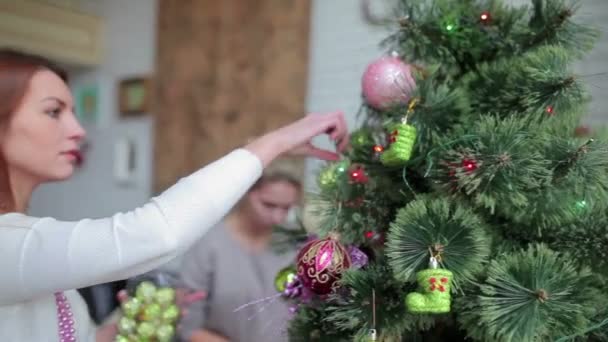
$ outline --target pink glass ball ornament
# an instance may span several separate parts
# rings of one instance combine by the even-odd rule
[[[362,88],[363,96],[368,105],[379,110],[383,110],[398,105],[406,105],[410,99],[412,91],[415,87],[415,81],[412,76],[412,67],[397,57],[398,56],[393,55],[379,58],[368,65],[362,77]]]

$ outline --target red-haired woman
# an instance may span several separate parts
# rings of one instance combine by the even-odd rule
[[[70,178],[74,170],[74,163],[79,157],[79,144],[86,134],[74,115],[74,101],[66,82],[66,74],[48,61],[39,57],[6,50],[0,52],[0,252],[0,336],[2,341],[94,341],[96,332],[88,317],[84,302],[73,289],[135,276],[162,265],[187,248],[222,218],[258,178],[267,164],[280,155],[288,153],[312,156],[330,160],[338,158],[334,152],[317,149],[308,142],[317,135],[329,134],[341,151],[347,144],[347,129],[342,113],[336,112],[323,115],[309,115],[291,124],[269,133],[186,177],[140,208],[101,219],[85,219],[74,222],[62,222],[49,217],[39,218],[28,216],[26,212],[31,194],[39,184]]]

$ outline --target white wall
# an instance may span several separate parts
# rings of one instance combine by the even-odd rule
[[[381,55],[383,51],[379,47],[379,42],[390,34],[385,27],[373,26],[366,22],[361,11],[362,0],[313,0],[312,5],[311,19],[309,73],[307,100],[307,112],[321,112],[339,109],[345,111],[350,129],[356,127],[356,114],[361,104],[360,89],[361,77],[368,63]],[[322,162],[315,160],[308,160],[306,166],[306,188],[314,188],[314,176]],[[395,0],[369,1],[372,5],[371,10],[381,16],[387,13]],[[319,138],[313,143],[326,148],[333,146],[327,138]]]
[[[360,78],[368,63],[385,52],[379,48],[379,43],[391,33],[384,28],[371,25],[364,21],[361,10],[362,0],[314,0],[311,22],[310,67],[307,107],[310,112],[343,109],[347,114],[351,129],[355,127],[355,115],[361,103],[360,92]],[[605,110],[608,106],[608,75],[584,78],[594,99],[588,116],[585,121],[591,125],[606,124],[608,120]],[[575,72],[580,75],[587,75],[608,72],[608,34],[604,34],[593,52],[575,66]],[[608,0],[586,0],[581,2],[582,6],[578,13],[579,18],[605,31],[608,26]],[[388,12],[395,0],[370,1],[372,12],[381,15]],[[309,160],[307,164],[307,187],[314,188],[314,171],[318,169],[320,162]],[[328,139],[320,139],[314,142],[325,147],[330,147]],[[513,4],[531,3],[529,0],[506,0]]]
[[[128,210],[144,203],[151,195],[152,173],[152,166],[153,123],[151,118],[131,119],[127,121],[119,119],[117,108],[117,84],[120,79],[141,74],[151,74],[154,70],[157,0],[106,0],[102,1],[90,0],[80,0],[83,11],[102,17],[105,21],[104,43],[105,47],[103,64],[92,70],[71,70],[71,86],[74,88],[85,84],[98,83],[100,91],[100,117],[99,124],[95,126],[85,126],[91,146],[84,167],[76,172],[71,180],[55,184],[44,185],[34,195],[30,209],[32,215],[50,215],[62,219],[75,219],[85,217],[103,217],[119,211]],[[135,182],[132,186],[124,187],[117,184],[113,178],[114,155],[113,144],[116,138],[127,136],[135,140],[137,151]]]

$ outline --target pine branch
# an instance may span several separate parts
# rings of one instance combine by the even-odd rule
[[[539,46],[539,45],[556,37],[559,29],[563,27],[567,21],[572,17],[574,13],[571,9],[560,6],[559,11],[555,1],[548,2],[544,0],[533,0],[534,10],[534,15],[530,21],[530,27],[538,30],[529,40],[524,46],[528,49]],[[547,17],[547,14],[552,15],[552,17]]]
[[[417,88],[413,94],[413,98],[420,99],[420,103],[415,107],[410,120],[417,130],[417,138],[415,146],[416,153],[413,157],[421,156],[425,156],[431,148],[439,143],[439,137],[447,133],[455,126],[464,122],[470,121],[469,116],[470,107],[465,93],[465,89],[461,88],[454,84],[442,83],[441,85],[435,77],[429,77],[418,81]]]
[[[336,179],[334,183],[321,187],[321,192],[311,199],[317,209],[312,213],[322,221],[316,231],[323,237],[331,232],[339,234],[341,241],[345,244],[367,245],[371,243],[367,233],[382,233],[386,231],[396,209],[411,200],[413,194],[394,190],[399,188],[395,184],[394,178],[401,178],[396,175],[391,175],[395,171],[382,168],[365,168],[370,181],[365,184],[353,184],[349,181],[348,168],[350,164],[346,161],[346,164],[330,164],[325,170],[336,173]],[[336,165],[344,166],[344,170],[340,172]],[[324,170],[320,172],[319,180],[323,177]]]
[[[290,322],[288,330],[289,340],[295,342],[348,342],[352,340],[349,337],[352,333],[336,330],[333,325],[324,320],[326,307],[324,303],[318,303],[313,306],[300,306],[296,316]]]
[[[413,286],[405,287],[392,277],[391,269],[380,262],[359,270],[351,270],[344,274],[341,280],[342,286],[346,293],[345,295],[339,295],[335,305],[329,307],[327,321],[332,323],[341,329],[358,331],[358,335],[365,336],[371,327],[377,329],[381,341],[398,341],[402,336],[408,336],[418,330],[427,330],[431,328],[434,322],[434,316],[419,316],[408,314],[404,304],[404,299],[408,290],[415,290]],[[373,327],[374,315],[374,298],[375,300],[375,311],[376,325]]]
[[[598,331],[602,331],[599,329],[605,329],[608,325],[608,318],[606,318],[606,319],[595,325],[589,328],[588,328],[581,332],[573,335],[560,338],[555,342],[566,342],[576,340],[577,338],[584,337],[589,334]],[[605,340],[605,337],[602,339]]]
[[[469,298],[470,302],[462,316],[461,320],[473,338],[497,341],[529,342],[536,341],[552,341],[559,337],[579,332],[581,328],[590,326],[590,319],[593,314],[593,303],[599,292],[596,280],[588,269],[579,270],[568,255],[559,254],[548,249],[542,245],[536,245],[524,251],[508,255],[491,262],[488,269],[488,279],[480,286],[481,294],[475,298]]]
[[[585,215],[574,222],[557,227],[545,241],[554,249],[567,252],[575,258],[578,262],[587,266],[603,274],[608,274],[608,218],[605,212],[599,212]]]
[[[576,6],[570,5],[573,1],[569,0],[533,0],[533,15],[530,19],[529,24],[530,32],[525,35],[523,39],[522,45],[525,50],[530,50],[543,45],[552,45],[561,46],[565,48],[579,56],[583,53],[589,51],[592,47],[598,36],[598,31],[586,25],[578,24],[573,21],[573,17],[576,12]]]
[[[396,278],[406,282],[414,282],[417,271],[427,268],[431,251],[435,254],[440,252],[440,264],[454,273],[454,290],[461,289],[464,284],[475,281],[475,277],[483,268],[489,254],[490,241],[486,233],[486,228],[480,218],[469,209],[445,199],[420,198],[399,211],[395,220],[392,224],[389,232],[386,253]]]
[[[508,208],[524,208],[530,203],[526,193],[539,188],[550,181],[551,173],[548,162],[540,155],[541,144],[529,130],[534,130],[534,126],[530,127],[526,122],[513,117],[502,120],[491,117],[485,117],[472,126],[460,128],[454,132],[454,136],[471,136],[466,139],[457,139],[455,144],[448,140],[451,136],[445,137],[445,149],[434,154],[434,158],[442,158],[434,167],[433,176],[439,183],[444,192],[470,200],[477,206],[489,209],[491,213]]]
[[[605,170],[608,170],[608,151],[606,145],[600,141],[582,143],[572,138],[566,138],[547,136],[544,140],[544,150],[542,158],[550,161],[553,174],[551,182],[527,194],[528,205],[524,207],[512,207],[502,206],[500,212],[519,224],[511,226],[513,235],[531,241],[547,241],[556,229],[572,224],[589,214],[596,212],[601,213],[608,209],[608,175]]]
[[[608,145],[602,142],[591,139],[582,144],[573,139],[556,138],[549,139],[547,146],[547,155],[553,162],[553,184],[557,185],[561,183],[577,182],[570,187],[574,193],[582,187],[587,192],[600,192],[605,193],[608,189],[608,175],[605,170],[608,170]],[[608,196],[602,196],[601,199],[608,199]]]
[[[514,115],[529,117],[530,123],[541,123],[553,119],[561,118],[563,114],[580,108],[582,104],[589,100],[583,86],[569,70],[569,66],[572,61],[571,55],[560,47],[551,46],[537,49],[517,58],[500,60],[494,63],[484,64],[480,66],[478,73],[467,76],[466,81],[470,90],[470,95],[473,109],[479,114],[497,113],[503,117]]]

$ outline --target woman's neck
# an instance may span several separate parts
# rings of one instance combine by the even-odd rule
[[[26,176],[15,170],[10,170],[9,175],[10,189],[12,190],[12,194],[14,202],[14,211],[22,213],[25,213],[28,209],[31,196],[34,190],[37,186],[38,182],[34,181],[32,177]]]
[[[248,250],[257,252],[265,250],[269,245],[272,235],[272,227],[262,227],[254,224],[247,216],[244,212],[238,209],[226,217],[225,222],[226,226],[237,240],[240,243]]]

